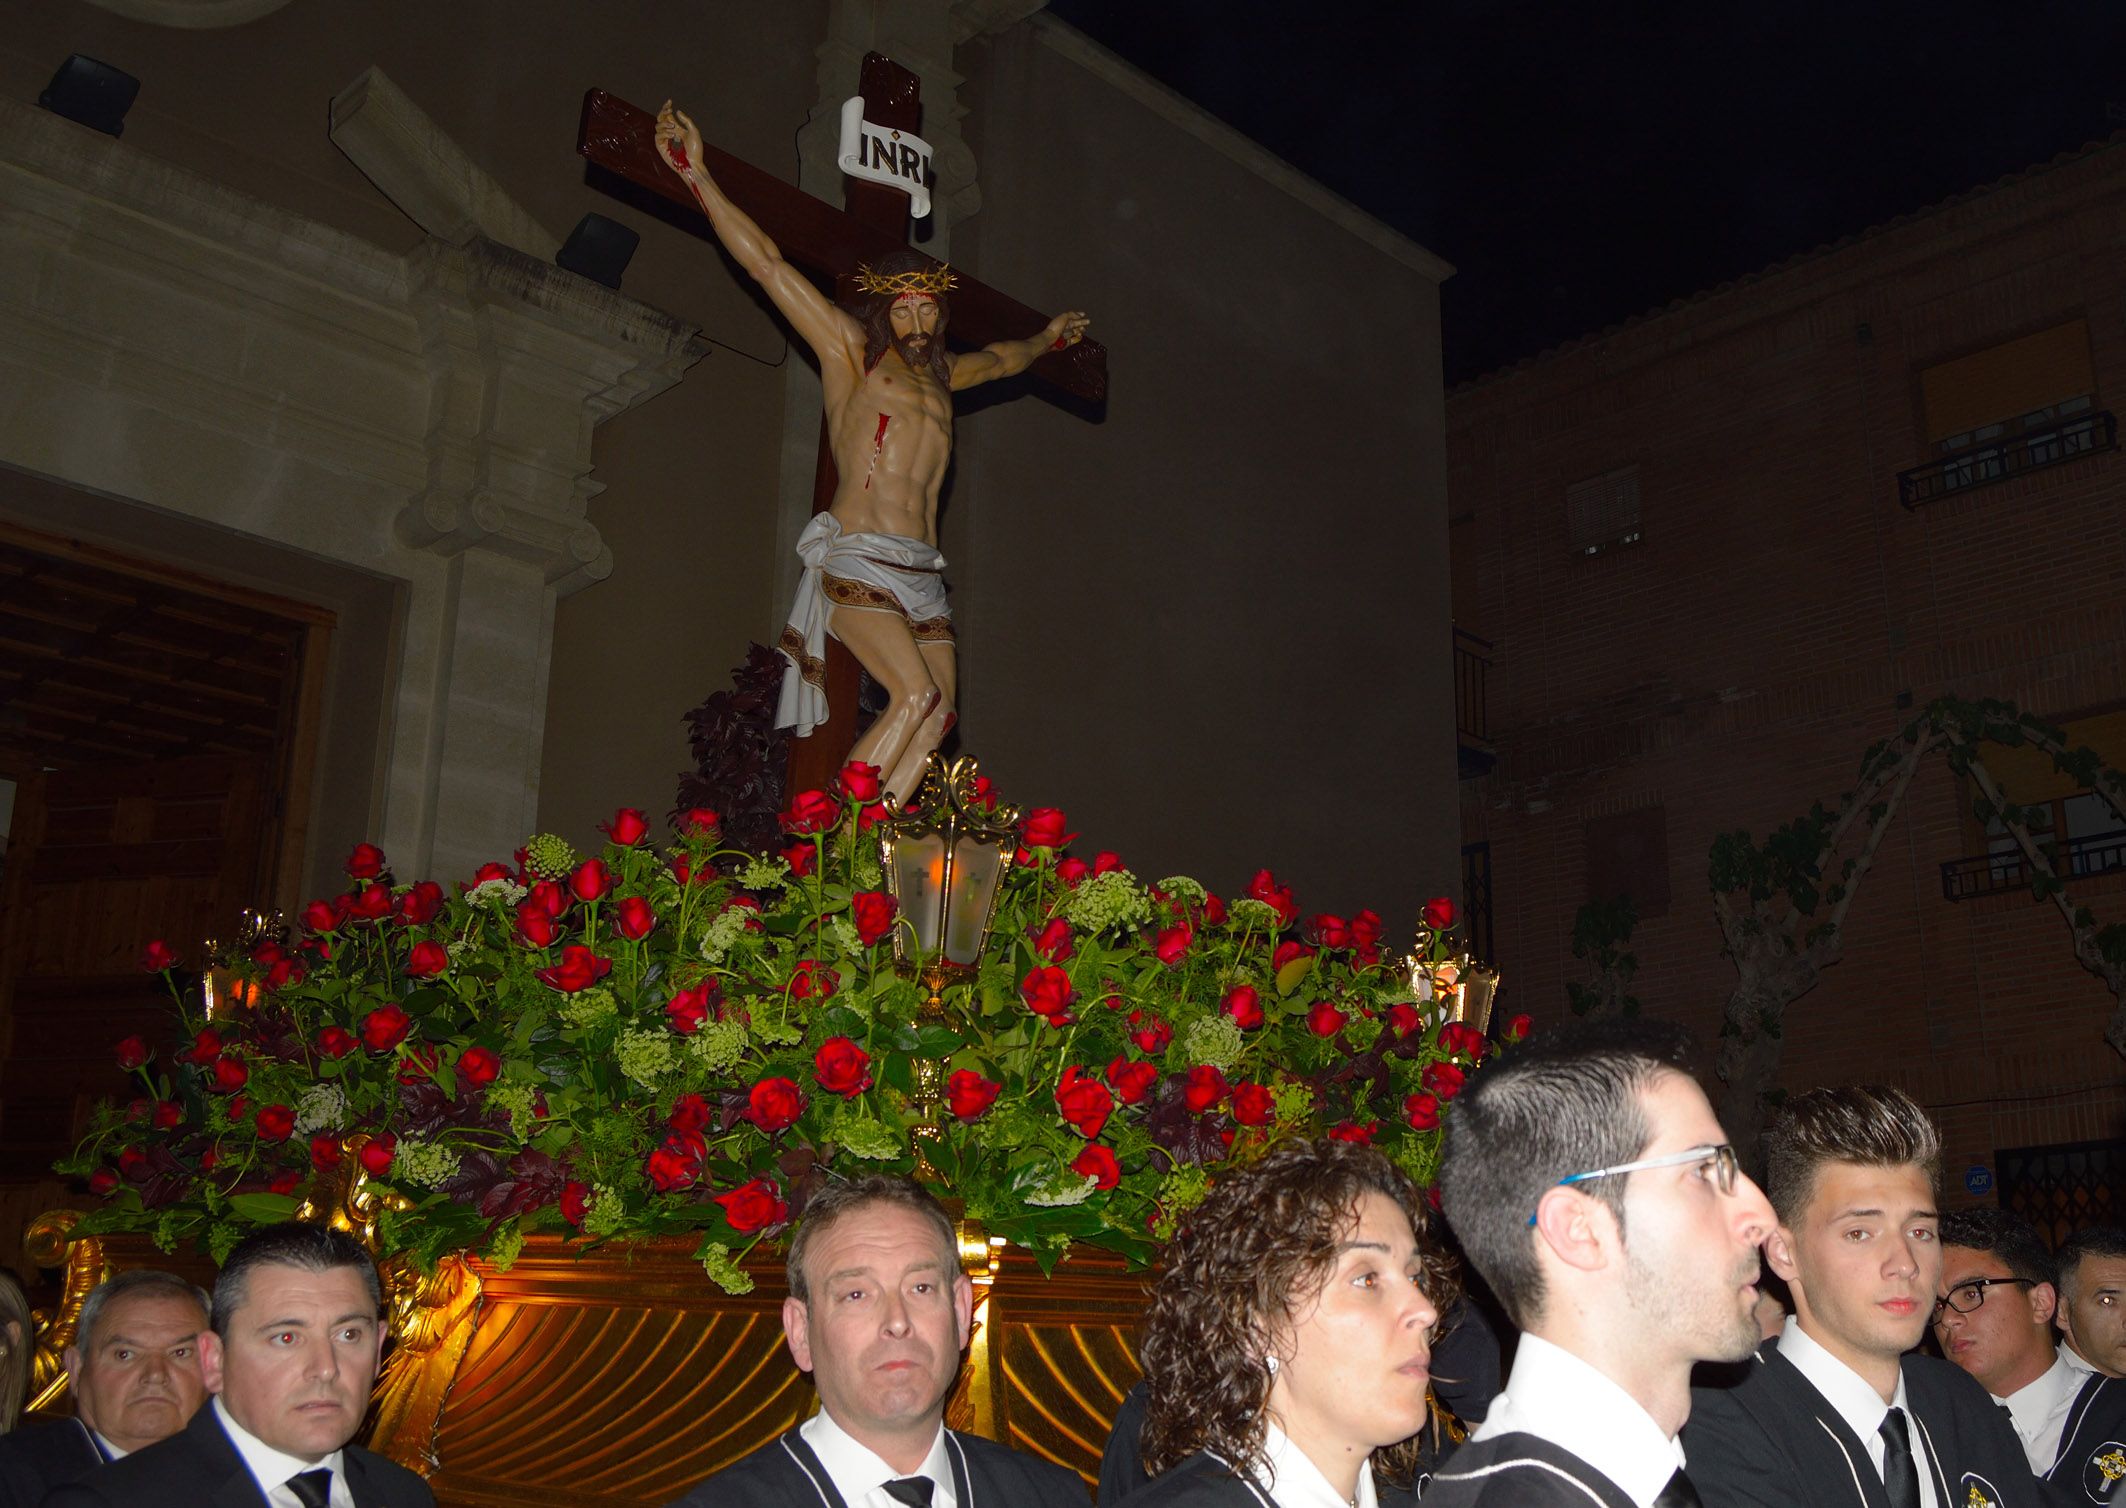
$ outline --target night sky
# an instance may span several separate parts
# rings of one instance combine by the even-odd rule
[[[1701,0],[1695,4],[1513,4],[1450,0],[1051,0],[1048,10],[1458,267],[1442,291],[1447,381],[1457,382],[2105,137],[2126,125],[2126,4],[2060,0],[1871,4],[1864,0]]]

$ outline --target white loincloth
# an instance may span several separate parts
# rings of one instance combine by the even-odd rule
[[[777,644],[788,661],[774,723],[804,736],[828,720],[824,658],[830,606],[899,612],[917,641],[954,642],[943,576],[945,559],[936,548],[912,538],[876,533],[844,533],[839,520],[831,512],[815,515],[795,546],[805,567],[788,621]]]

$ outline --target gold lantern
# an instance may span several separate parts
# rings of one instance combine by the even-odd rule
[[[976,796],[977,762],[964,756],[948,766],[933,752],[910,801],[883,823],[881,850],[885,881],[906,924],[894,930],[895,966],[904,975],[920,979],[931,991],[925,1013],[941,1011],[943,988],[971,980],[978,971],[1004,875],[1017,852],[1017,807],[983,807]]]

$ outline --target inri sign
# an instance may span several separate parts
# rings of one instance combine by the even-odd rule
[[[863,119],[864,100],[859,96],[847,100],[841,110],[839,168],[848,175],[905,191],[909,195],[911,217],[921,219],[931,212],[928,188],[932,155],[929,144],[911,133],[879,126]]]

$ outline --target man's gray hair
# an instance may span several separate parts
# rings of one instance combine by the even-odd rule
[[[73,1343],[85,1363],[93,1355],[96,1328],[109,1304],[115,1300],[132,1295],[164,1296],[187,1300],[199,1308],[202,1329],[206,1328],[212,1309],[210,1296],[199,1286],[172,1272],[146,1268],[124,1271],[97,1285],[84,1301],[78,1317]]]

